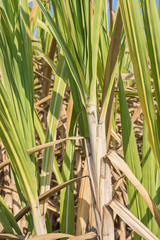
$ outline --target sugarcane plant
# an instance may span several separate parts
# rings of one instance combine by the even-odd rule
[[[88,162],[89,174],[91,178],[92,184],[93,197],[95,198],[96,214],[96,227],[100,236],[111,233],[102,233],[107,228],[103,227],[104,219],[106,219],[106,213],[110,218],[109,222],[110,226],[107,231],[111,231],[112,239],[114,234],[114,227],[111,210],[103,211],[104,205],[112,199],[112,191],[110,169],[107,162],[101,164],[101,160],[107,153],[105,125],[106,114],[108,109],[108,115],[111,111],[111,107],[107,107],[112,104],[112,100],[110,100],[110,96],[114,88],[114,68],[116,64],[120,44],[122,24],[121,19],[120,10],[117,11],[116,24],[115,22],[114,31],[109,50],[107,45],[109,40],[105,37],[105,32],[102,27],[107,28],[107,21],[105,15],[105,11],[106,3],[95,1],[93,10],[90,2],[84,3],[76,3],[68,1],[66,3],[60,2],[52,2],[54,7],[56,22],[55,22],[39,0],[38,3],[44,15],[48,21],[50,31],[62,48],[68,68],[69,81],[73,98],[73,102],[77,102],[75,91],[79,97],[79,101],[77,109],[80,111],[85,108],[84,114],[88,121],[89,141],[85,140],[86,151]],[[101,83],[97,84],[97,66],[98,62],[102,70]],[[99,87],[103,89],[102,98],[102,106],[101,111],[98,102],[98,94]],[[100,179],[100,171],[105,171],[104,176],[107,180]],[[108,59],[103,56],[103,49],[110,52],[108,54]],[[99,52],[99,48],[100,42],[102,46],[101,49],[102,52]],[[104,189],[108,189],[108,193],[104,195]],[[80,124],[80,132],[82,127],[81,126],[85,124],[84,122]],[[85,24],[86,32],[83,29],[83,24]],[[117,44],[115,49],[112,44]],[[71,30],[73,37],[69,34]],[[115,55],[112,59],[113,51]],[[79,18],[81,21],[75,21]],[[102,67],[102,60],[104,61]],[[91,159],[89,156],[91,152]],[[107,181],[108,186],[105,185]],[[112,77],[111,81],[108,80]],[[66,7],[65,11],[64,3]],[[85,137],[87,136],[85,131]]]
[[[113,18],[112,1],[108,1],[96,0],[92,1],[74,0],[65,0],[44,2],[40,0],[33,1],[33,8],[29,7],[27,0],[17,1],[12,0],[0,2],[0,99],[0,138],[8,154],[22,206],[26,208],[15,219],[1,197],[0,199],[1,209],[0,220],[6,232],[14,234],[12,228],[21,236],[21,231],[16,222],[25,213],[31,210],[27,215],[28,229],[37,235],[47,234],[51,230],[47,214],[48,198],[54,191],[61,190],[60,199],[60,232],[69,235],[60,235],[59,237],[71,237],[74,233],[74,196],[73,189],[74,175],[73,171],[76,140],[82,139],[83,153],[87,161],[87,165],[90,182],[91,196],[90,209],[86,210],[85,214],[90,215],[89,220],[90,230],[96,231],[87,238],[93,238],[97,234],[100,239],[113,240],[115,236],[114,220],[113,211],[135,230],[134,239],[158,239],[160,223],[159,196],[159,138],[159,70],[160,52],[159,48],[160,28],[160,22],[156,2],[151,0],[141,1],[120,0]],[[124,88],[123,73],[132,72],[133,67],[137,91],[135,95],[139,97],[144,117],[142,157],[141,165],[133,128],[126,100]],[[42,89],[42,94],[45,99],[51,90],[51,101],[47,115],[46,132],[43,126],[34,103],[33,55],[44,59],[44,66],[39,74],[43,78]],[[66,138],[61,141],[67,141],[63,157],[62,169],[60,170],[54,153],[56,142],[57,128],[64,96],[67,86],[70,90],[68,106]],[[116,193],[112,181],[112,175],[115,168],[124,173],[127,178],[127,188],[130,212],[115,198]],[[119,110],[121,117],[123,149],[125,162],[115,151],[110,151],[111,132],[116,140],[116,114]],[[44,148],[41,172],[39,174],[36,152]],[[60,187],[50,190],[52,172]],[[35,148],[35,128],[42,146]],[[151,78],[153,78],[153,87],[156,99],[151,90]],[[87,228],[81,230],[81,235],[86,232]],[[108,15],[110,11],[110,23],[108,23]],[[150,60],[150,67],[147,61],[147,56]],[[79,131],[80,137],[76,136]]]
[[[121,17],[121,13],[128,43],[130,49],[130,38],[128,41],[128,34],[132,31],[138,35],[139,31],[131,28],[133,26],[141,25],[140,21],[135,19],[136,23],[125,26],[125,24],[129,24],[129,19],[126,20],[127,12],[131,8],[130,3],[126,2],[126,8],[124,8],[125,4],[120,2],[120,10],[117,10],[115,24],[113,28],[111,42],[110,42],[106,35],[107,28],[107,24],[105,21],[105,3],[94,1],[93,5],[89,3],[74,3],[67,1],[63,6],[63,3],[53,3],[53,4],[57,19],[61,19],[60,23],[63,23],[63,29],[57,27],[54,22],[44,8],[39,0],[38,3],[48,22],[50,30],[56,39],[58,44],[62,47],[67,64],[72,75],[69,80],[74,101],[76,102],[72,86],[74,81],[81,97],[80,100],[85,108],[88,122],[89,137],[90,141],[86,146],[86,155],[88,152],[88,166],[92,184],[93,195],[95,199],[96,206],[95,211],[96,224],[98,233],[102,238],[106,237],[112,239],[114,234],[112,214],[109,209],[107,218],[110,225],[107,229],[106,227],[105,220],[108,212],[104,206],[112,199],[112,192],[110,172],[110,168],[107,163],[103,164],[102,158],[107,154],[107,148],[106,144],[107,136],[110,132],[105,130],[110,130],[110,119],[105,126],[106,115],[111,113],[114,84],[115,69],[118,70],[118,54],[120,66],[123,56],[123,43],[122,45],[121,52],[119,46],[122,38],[121,34],[122,30]],[[103,89],[101,97],[101,108],[99,108],[97,94],[99,89]],[[101,173],[105,175],[108,186],[104,186],[104,182],[100,177]],[[139,86],[138,91],[142,105],[146,107],[144,97],[141,101],[142,89],[139,93]],[[137,2],[137,13],[134,17],[134,9],[132,12],[133,18],[140,15]],[[131,58],[135,59],[136,52],[134,49],[131,53]],[[83,33],[83,24],[85,25],[87,30]],[[137,68],[137,63],[133,61],[133,67]],[[96,69],[101,69],[103,74],[98,73]],[[69,29],[70,29],[72,36],[67,35]],[[140,82],[137,81],[137,86],[141,85],[142,78]],[[141,182],[143,180],[134,172]],[[105,188],[107,192],[103,198],[103,196]],[[124,136],[123,141],[129,141]],[[135,75],[136,79],[140,77],[140,74],[136,77],[136,70]],[[157,145],[152,144],[150,139],[151,147]],[[140,170],[140,165],[138,165],[138,173]],[[108,54],[106,57],[105,54],[105,49]],[[126,151],[124,143],[124,154]],[[132,40],[135,41],[133,34]],[[143,49],[145,46],[144,41],[143,43]],[[157,150],[152,149],[153,153]],[[147,89],[144,92],[148,94]],[[141,46],[137,42],[137,46]],[[147,119],[151,119],[154,115]],[[103,209],[105,209],[105,213],[104,215]],[[150,103],[149,108],[152,108]],[[138,216],[139,212],[136,217],[142,218]],[[156,10],[153,3],[154,10]],[[77,18],[79,21],[75,22]],[[145,50],[141,52],[144,54]],[[144,116],[146,111],[144,109]],[[92,157],[89,157],[90,153]],[[106,175],[103,173],[106,171]]]

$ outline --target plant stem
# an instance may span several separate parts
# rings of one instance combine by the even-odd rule
[[[87,108],[87,114],[88,124],[90,140],[91,155],[92,159],[92,163],[89,163],[93,166],[90,166],[92,170],[92,168],[96,175],[96,179],[94,183],[95,186],[96,184],[94,191],[96,191],[97,192],[99,184],[98,185],[97,179],[98,181],[97,174],[98,174],[97,167],[97,151],[96,144],[97,128],[97,121],[98,123],[97,116],[97,111],[96,106],[92,105],[89,105]]]
[[[38,203],[33,205],[31,208],[33,220],[35,233],[37,235],[46,234],[47,232],[45,224],[45,220],[42,218],[39,205],[39,201]]]
[[[106,140],[105,121],[99,123],[97,129],[97,150],[98,148],[97,155],[97,162],[99,162],[100,180],[99,179],[100,184],[99,189],[99,206],[101,214],[101,223],[102,221],[101,231],[102,239],[105,240],[113,240],[114,238],[114,226],[113,213],[110,207],[106,207],[106,204],[112,200],[112,192],[111,173],[110,166],[109,162],[105,156],[106,156],[107,151]]]
[[[114,240],[114,226],[113,215],[112,210],[105,205],[112,200],[112,191],[111,176],[110,167],[109,163],[105,157],[107,153],[105,124],[105,121],[101,121],[98,125],[97,122],[97,113],[96,108],[92,105],[87,108],[87,114],[89,130],[90,142],[91,154],[87,154],[92,157],[88,161],[89,174],[91,178],[92,185],[94,189],[95,194],[96,202],[97,207],[94,208],[96,221],[97,225],[97,229],[100,239],[105,240]],[[97,215],[96,212],[97,208],[100,212],[100,216]],[[101,220],[101,222],[99,225],[99,216]],[[87,153],[89,148],[87,147]]]

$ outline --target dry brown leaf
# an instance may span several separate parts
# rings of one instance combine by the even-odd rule
[[[34,19],[36,15],[38,7],[38,5],[37,1],[34,1],[34,3],[31,11],[29,19],[30,19],[30,24],[32,27]],[[28,3],[33,2],[33,0],[27,1],[30,2]]]
[[[0,233],[0,239],[5,239],[18,240],[25,240],[25,236],[16,235],[14,234],[4,234]]]
[[[6,186],[8,185],[1,186],[0,184],[0,189],[2,189],[12,191],[16,193],[17,193],[17,189],[16,189],[15,185],[11,186]]]
[[[90,239],[97,238],[97,234],[93,232],[91,232],[81,235],[69,238],[68,240],[85,240]]]
[[[82,177],[75,178],[64,183],[58,185],[52,188],[46,192],[40,195],[39,197],[39,201],[42,201],[50,196],[54,194],[54,193],[59,191],[65,187],[66,187],[74,182],[86,177],[89,177],[87,176],[80,176]],[[29,208],[31,207],[27,206],[21,210],[15,217],[15,220],[18,221],[31,209]]]
[[[142,109],[141,104],[134,112],[134,113],[131,119],[131,120],[133,124],[140,115],[142,113]]]
[[[150,196],[146,190],[136,177],[134,175],[125,161],[114,152],[113,151],[109,153],[108,156],[109,159],[113,165],[114,166],[123,172],[126,176],[129,179],[139,192],[145,201],[157,223],[160,228],[160,211],[157,206],[153,201]]]
[[[47,80],[47,82],[52,83],[54,83],[52,79],[48,78],[44,75],[35,70],[34,69],[34,73],[45,80]]]
[[[89,233],[82,235],[78,236],[74,236],[69,234],[59,233],[51,233],[38,236],[30,236],[30,238],[28,239],[37,240],[51,240],[63,238],[67,238],[69,240],[83,240],[96,238],[97,234],[93,232],[89,232]]]
[[[130,73],[121,73],[123,81],[124,80],[135,80],[135,78],[134,74]]]
[[[88,178],[83,178],[85,179],[82,179],[79,193],[78,204],[77,220],[76,227],[76,235],[80,235],[85,233],[88,221],[89,212],[91,201],[91,197],[90,182]],[[83,172],[83,176],[86,176],[84,175],[88,174],[87,163],[85,160],[85,164]]]
[[[0,170],[6,166],[10,164],[10,160],[7,160],[3,161],[0,165]]]
[[[49,199],[48,204],[47,210],[48,209],[53,212],[59,214],[60,214],[59,208],[54,206],[50,200]]]
[[[124,176],[121,177],[114,183],[112,187],[113,195],[113,197],[118,188],[123,182],[124,178]]]
[[[65,138],[58,140],[57,140],[50,142],[34,147],[27,150],[28,154],[30,155],[43,149],[53,146],[68,140],[80,140],[85,138],[83,137],[67,137],[69,138]]]
[[[51,60],[53,61],[56,51],[56,48],[57,44],[56,40],[53,36],[51,43],[49,51],[48,56],[50,59]],[[46,78],[51,80],[52,70],[52,68],[50,66],[46,61],[44,66],[43,73],[43,74]],[[51,81],[43,81],[42,88],[42,94],[44,97],[48,95]]]
[[[35,234],[33,237],[33,235],[29,237],[29,239],[36,240],[51,240],[63,238],[68,238],[66,239],[74,237],[73,235],[61,233],[48,233],[50,234],[45,234],[37,236]]]
[[[116,199],[113,199],[109,204],[109,205],[113,210],[114,211],[121,217],[123,221],[127,223],[134,231],[142,237],[147,240],[158,240],[158,239],[147,227],[132,214],[129,210]]]
[[[52,95],[49,95],[45,97],[35,103],[34,106],[36,107],[41,104],[51,99],[52,97]]]
[[[113,130],[112,128],[111,133],[112,136],[121,146],[122,140]]]

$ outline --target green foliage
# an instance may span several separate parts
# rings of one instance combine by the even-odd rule
[[[21,235],[22,234],[20,229],[18,225],[6,204],[2,197],[0,195],[0,221],[2,224],[6,233],[13,233],[12,226],[14,229],[17,233],[17,234]]]
[[[0,94],[0,116],[1,120],[0,124],[0,135],[9,157],[12,165],[12,168],[16,176],[19,185],[26,201],[26,203],[30,205],[33,211],[35,228],[37,233],[42,231],[39,223],[38,225],[36,216],[38,213],[39,209],[34,207],[38,204],[38,198],[37,194],[38,186],[38,174],[37,169],[36,156],[34,155],[30,158],[27,153],[27,149],[33,147],[35,144],[35,137],[33,121],[33,109],[34,99],[33,72],[32,49],[29,28],[29,16],[28,1],[17,2],[11,1],[11,6],[6,2],[1,3],[0,13],[1,15],[0,32],[1,30],[0,39],[0,67],[1,71]]]
[[[115,110],[112,128],[116,131],[116,111],[118,111],[118,101],[117,96],[114,106],[114,88],[116,84],[116,74],[119,67],[121,71],[119,77],[120,105],[124,158],[130,168],[139,181],[143,184],[157,205],[159,205],[159,178],[156,173],[160,173],[160,111],[160,27],[160,21],[155,1],[147,0],[141,0],[142,14],[141,14],[138,1],[120,0],[114,18],[111,11],[107,5],[107,1],[97,0],[92,1],[74,0],[49,1],[53,8],[53,15],[50,14],[50,3],[38,0],[34,1],[35,9],[33,7],[30,15],[27,0],[17,1],[0,1],[0,128],[0,138],[4,145],[10,160],[20,198],[23,206],[27,204],[31,207],[35,234],[51,232],[47,210],[48,199],[43,199],[40,212],[38,193],[43,194],[50,188],[51,176],[53,172],[59,185],[73,178],[75,143],[74,139],[67,141],[63,157],[62,171],[58,164],[54,152],[54,147],[50,147],[44,150],[41,174],[41,178],[38,170],[36,154],[28,155],[27,150],[35,146],[35,127],[42,144],[55,140],[57,127],[60,115],[66,87],[70,88],[70,98],[74,99],[68,119],[69,124],[67,132],[68,136],[76,136],[77,125],[80,135],[90,139],[88,148],[83,144],[84,155],[86,154],[93,192],[96,202],[94,212],[98,209],[96,217],[97,231],[100,236],[105,234],[103,226],[105,219],[104,207],[112,197],[112,186],[101,179],[101,158],[107,154],[107,142],[110,137],[113,106]],[[51,71],[54,75],[54,85],[51,89],[51,101],[47,115],[48,115],[46,133],[34,105],[34,90],[33,59],[32,52],[38,57],[42,57],[45,63],[41,63],[43,73],[45,76],[45,67],[49,65]],[[144,118],[142,164],[140,160],[134,133],[127,105],[121,73],[132,73],[132,67],[134,71],[137,91],[126,93],[131,96],[138,96],[142,107]],[[155,234],[159,236],[157,224],[143,200],[133,185],[127,181],[127,187],[130,210]],[[60,202],[60,232],[74,234],[74,201],[73,184],[61,191]],[[13,228],[19,235],[21,232],[14,218],[7,207],[2,198],[0,198],[0,220],[6,232],[13,233]],[[49,54],[52,49],[53,40],[56,45],[52,56],[56,56],[56,60],[50,59]],[[108,14],[109,10],[113,26],[108,26]],[[28,227],[33,233],[32,219],[28,221]],[[104,188],[111,193],[110,199],[105,196]],[[114,235],[114,228],[110,229],[109,237]],[[35,27],[37,31],[37,36],[32,37]],[[151,66],[151,73],[147,57],[149,55]],[[41,218],[46,215],[46,225]],[[154,106],[154,96],[156,97],[157,107]],[[135,239],[141,239],[139,235],[135,235]],[[153,77],[154,85],[150,84]],[[100,218],[102,223],[97,223]],[[36,43],[31,44],[33,39]],[[103,182],[103,187],[99,184]],[[114,226],[112,217],[112,226]]]

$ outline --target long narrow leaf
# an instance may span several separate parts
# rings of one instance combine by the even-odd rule
[[[144,115],[148,130],[148,139],[150,143],[157,165],[158,171],[160,175],[160,156],[159,145],[160,147],[159,140],[157,126],[155,111],[152,97],[151,88],[150,75],[148,67],[146,51],[145,44],[145,38],[141,16],[140,11],[138,4],[138,1],[121,0],[119,1],[125,32],[128,43],[129,48],[134,69],[134,71],[139,98],[141,103]]]
[[[73,185],[70,185],[65,189],[61,191],[61,197],[60,216],[60,228],[61,232],[63,232],[73,234],[74,232],[74,202]],[[68,181],[73,178],[73,171],[74,155],[75,145],[75,141],[69,140],[66,145],[66,148],[63,161],[62,171],[62,175],[64,182],[67,181]],[[72,109],[72,115],[71,123],[69,127],[70,128],[69,132],[69,136],[73,134],[74,128],[75,123],[76,119],[75,111]]]
[[[145,0],[147,1],[141,1],[142,5],[142,10],[146,35],[148,47],[149,55],[151,63],[153,79],[154,79],[155,89],[157,102],[158,104],[158,111],[160,107],[160,61],[160,47],[159,43],[160,39],[160,20],[158,14],[156,3],[155,1]]]
[[[9,99],[5,90],[1,82],[0,83],[0,116],[1,120],[0,133],[2,140],[10,157],[11,163],[13,168],[15,172],[19,183],[22,188],[23,192],[24,195],[28,203],[30,202],[31,204],[32,198],[36,198],[36,182],[34,170],[29,157],[26,150],[25,141],[18,127],[17,120],[16,116],[11,106]]]
[[[158,238],[143,224],[124,206],[118,201],[115,199],[109,203],[110,207],[128,224],[137,234],[147,240],[158,240]]]
[[[96,96],[96,87],[97,69],[98,53],[99,43],[99,39],[101,23],[102,15],[103,5],[103,1],[101,0],[95,0],[94,3],[94,15],[93,19],[92,34],[92,54],[92,78],[90,84],[90,97],[89,104],[96,104],[97,101]]]
[[[153,154],[150,146],[148,140],[147,131],[147,127],[144,119],[143,128],[143,138],[142,157],[142,168],[143,180],[142,182],[145,188],[150,194],[151,198],[154,199],[155,203],[158,204],[158,197],[157,186],[158,188],[157,181],[157,172],[156,163],[154,159],[154,155]],[[151,213],[148,208],[144,217],[146,219],[145,221],[150,230],[156,235],[159,233],[159,229],[156,223],[154,218],[153,218]]]
[[[55,23],[49,14],[44,8],[42,4],[39,0],[37,0],[38,3],[49,24],[50,28],[51,31],[55,38],[62,48],[66,58],[66,60],[74,77],[74,81],[75,80],[80,93],[83,100],[83,104],[85,105],[85,96],[88,96],[88,94],[85,81],[84,78],[83,73],[80,67],[76,58],[73,59],[71,53],[60,32]],[[75,64],[76,61],[76,66]],[[78,70],[77,68],[78,66]],[[82,90],[83,88],[83,92]]]
[[[154,202],[151,198],[149,194],[143,186],[135,176],[130,169],[123,159],[116,154],[117,153],[111,152],[110,152],[108,156],[108,157],[113,165],[117,168],[123,172],[130,181],[136,188],[139,192],[145,201],[156,221],[159,227],[160,227],[160,211],[156,204]]]
[[[81,177],[75,178],[61,184],[59,184],[59,185],[52,188],[43,194],[39,196],[39,201],[42,201],[50,196],[51,196],[55,193],[61,190],[71,184],[75,182],[76,181],[80,180],[82,178],[89,177],[87,176],[83,176]],[[16,221],[19,221],[29,210],[30,212],[30,207],[28,206],[27,206],[21,210],[15,217]]]
[[[140,181],[142,181],[142,175],[139,156],[135,138],[131,121],[126,100],[125,95],[121,74],[119,74],[119,80],[120,100],[120,108],[121,116],[122,130],[123,144],[124,158],[126,162],[129,166],[133,173],[138,179]],[[139,219],[142,220],[142,219],[145,214],[144,204],[138,195],[135,188],[134,189],[133,185],[128,182],[127,181],[127,186],[129,201],[130,209],[133,214]]]
[[[66,85],[65,81],[66,79],[66,63],[63,56],[61,56],[57,69],[56,76],[53,93],[52,94],[51,104],[50,107],[48,121],[48,125],[46,137],[46,142],[48,142],[55,139],[56,133],[56,127],[58,122],[61,106],[64,93]],[[45,150],[42,166],[41,183],[41,191],[40,189],[41,194],[43,193],[50,188],[50,183],[52,171],[53,161],[54,149],[54,145],[53,147],[47,148]],[[60,179],[61,178],[60,173],[60,171],[58,174]],[[59,170],[58,169],[57,166],[55,169]]]
[[[9,227],[9,225],[11,225],[17,233],[17,234],[21,235],[22,234],[20,229],[17,223],[16,222],[15,218],[14,218],[6,204],[2,197],[0,195],[0,209],[1,207],[0,222],[2,217],[2,219],[3,219],[4,215],[5,216],[8,222],[8,226],[5,226],[4,225],[4,229],[7,233],[7,231],[6,227]],[[2,225],[3,224],[3,220],[2,221]]]

